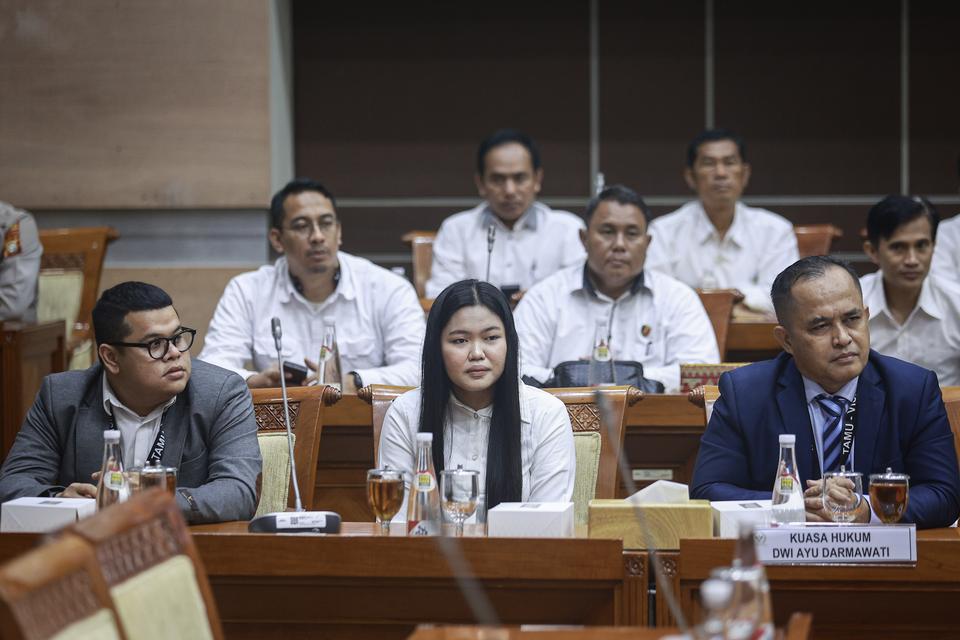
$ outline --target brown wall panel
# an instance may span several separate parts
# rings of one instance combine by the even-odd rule
[[[506,125],[528,131],[541,145],[546,175],[544,194],[573,195],[588,193],[588,2],[532,3],[494,0],[480,4],[439,2],[378,4],[294,2],[296,172],[322,180],[339,196],[468,196],[476,193],[473,183],[475,149],[482,137]]]
[[[787,4],[762,0],[727,0],[716,3],[716,124],[737,130],[745,137],[754,172],[749,194],[856,194],[885,193],[899,188],[900,87],[899,82],[900,2],[893,0],[845,2],[818,0]]]
[[[29,208],[181,208],[262,206],[269,196],[270,173],[267,3],[255,0],[172,0],[160,3],[147,0],[106,1],[0,0],[0,192],[4,199]]]
[[[599,7],[600,65],[600,167],[608,183],[621,182],[645,194],[685,195],[689,192],[682,178],[686,144],[705,124],[704,55],[705,21],[703,0],[656,0],[641,2],[601,2]]]
[[[915,193],[938,194],[956,193],[960,184],[958,176],[958,157],[960,153],[960,83],[957,79],[960,68],[960,3],[924,2],[910,2],[910,107],[910,163],[911,173],[910,190]],[[941,214],[948,215],[960,207],[941,206]]]

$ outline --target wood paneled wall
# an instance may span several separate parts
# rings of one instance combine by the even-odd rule
[[[262,207],[270,196],[269,54],[268,3],[262,0],[125,0],[119,3],[112,0],[0,0],[0,198],[29,209]]]
[[[872,199],[900,190],[904,178],[912,191],[942,196],[941,214],[948,216],[959,210],[957,156],[960,151],[959,84],[954,80],[960,64],[960,4],[918,0],[809,1],[801,4],[771,3],[764,0],[597,0],[599,126],[594,139],[607,182],[625,182],[653,201],[655,214],[667,213],[690,194],[682,179],[687,142],[704,127],[711,111],[716,125],[735,129],[745,138],[754,176],[745,195],[799,223],[831,222],[845,229],[838,251],[859,252],[859,233]],[[590,1],[546,2],[423,3],[372,7],[362,4],[330,5],[294,0],[296,171],[324,181],[343,201],[344,248],[354,252],[405,252],[399,236],[408,229],[435,228],[442,219],[477,197],[472,180],[476,145],[484,135],[505,125],[525,129],[541,143],[546,176],[543,193],[580,212],[590,186]],[[906,114],[907,136],[902,136],[902,116]],[[905,85],[907,113],[900,107]]]

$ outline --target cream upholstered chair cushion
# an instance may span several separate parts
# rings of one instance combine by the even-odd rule
[[[95,613],[75,622],[62,629],[50,638],[50,640],[119,640],[119,634],[111,612],[107,609],[101,609]]]
[[[288,443],[285,432],[269,432],[258,434],[258,438],[262,459],[261,491],[256,516],[276,512],[282,512],[286,510],[288,503],[291,468]],[[293,434],[295,444],[295,434]]]
[[[38,278],[38,290],[37,313],[38,322],[64,321],[66,329],[66,341],[69,343],[80,308],[84,281],[84,274],[80,271],[52,269],[41,271]],[[68,366],[71,370],[88,368],[92,363],[92,341],[86,341],[74,351]]]
[[[584,524],[588,522],[589,508],[589,503],[595,496],[602,442],[600,434],[595,432],[578,432],[574,434],[576,462],[576,472],[573,499],[575,510],[575,523]]]
[[[158,640],[172,638],[213,639],[203,599],[198,586],[193,564],[188,556],[176,555],[142,572],[111,588],[110,593],[123,628],[128,640]]]

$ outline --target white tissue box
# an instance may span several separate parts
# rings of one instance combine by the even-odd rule
[[[714,501],[710,503],[713,510],[714,534],[722,538],[734,538],[738,537],[740,523],[751,523],[756,527],[764,527],[769,525],[771,521],[771,500],[745,500],[743,501]]]
[[[3,503],[0,509],[0,532],[52,532],[74,523],[83,518],[93,515],[96,511],[96,500],[88,498],[64,498],[24,497]]]
[[[487,513],[488,537],[514,537],[539,538],[574,537],[574,506],[572,502],[565,503],[551,502],[527,502],[523,503],[501,503]]]

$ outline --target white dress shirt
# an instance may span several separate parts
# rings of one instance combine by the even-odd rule
[[[764,209],[750,207],[737,202],[732,224],[722,239],[698,200],[690,202],[673,212],[655,219],[650,226],[650,233],[653,237],[646,259],[646,268],[664,272],[695,288],[736,288],[744,294],[746,307],[770,312],[773,308],[770,293],[774,279],[781,271],[799,259],[798,247],[793,225],[783,217]]]
[[[888,308],[883,285],[882,275],[880,271],[861,277],[864,303],[870,310],[869,324],[871,347],[882,354],[898,358],[935,371],[942,386],[960,385],[960,284],[929,274],[923,283],[918,303],[907,318],[903,325],[899,325]]]
[[[366,260],[339,251],[340,278],[335,290],[323,303],[312,303],[297,292],[289,276],[286,258],[281,256],[275,263],[235,277],[229,282],[213,316],[199,359],[231,370],[246,378],[275,364],[277,356],[271,328],[271,318],[280,317],[282,325],[282,352],[284,360],[301,363],[306,357],[317,363],[323,338],[323,318],[333,317],[336,324],[336,335],[343,373],[357,371],[364,384],[419,385],[421,348],[425,329],[424,315],[413,287],[407,280]],[[246,362],[252,362],[253,369],[246,369]]]
[[[667,393],[679,390],[681,363],[719,363],[719,354],[715,334],[707,314],[696,292],[677,280],[660,273],[644,271],[631,289],[615,301],[596,290],[585,276],[585,262],[581,262],[546,279],[528,291],[515,310],[515,320],[520,341],[522,372],[544,383],[552,376],[554,367],[561,362],[589,358],[592,352],[597,319],[606,319],[609,330],[609,345],[614,359],[639,361],[644,367],[644,377],[662,382]]]
[[[488,256],[488,228],[494,224],[496,233],[490,260],[490,282],[496,286],[517,285],[524,290],[559,269],[582,260],[585,254],[578,232],[586,227],[583,220],[570,212],[552,209],[536,201],[515,223],[513,229],[507,228],[485,203],[469,210],[452,215],[443,222],[434,241],[431,276],[426,285],[426,297],[434,298],[447,286],[461,280],[472,278],[486,280]]]
[[[938,225],[937,234],[931,268],[931,274],[960,283],[960,213],[951,218],[943,221]]]
[[[572,427],[563,402],[546,392],[520,383],[522,501],[541,502],[568,502],[572,500],[576,470],[576,461]],[[460,464],[465,469],[478,471],[482,505],[486,505],[485,492],[486,458],[490,424],[493,409],[492,405],[476,411],[461,403],[451,394],[447,407],[447,415],[444,430],[444,464],[446,469],[454,469]],[[421,392],[419,388],[405,393],[395,400],[385,415],[379,446],[379,468],[386,465],[404,472],[408,488],[411,476],[416,470],[416,435],[419,430]],[[403,504],[394,521],[406,521],[407,491]]]
[[[127,407],[117,398],[109,384],[106,375],[102,375],[102,384],[103,408],[108,415],[113,415],[114,426],[122,433],[120,442],[123,459],[124,469],[131,469],[137,467],[143,467],[160,430],[163,414],[176,400],[176,395],[163,405],[155,409],[146,416],[141,416]]]

